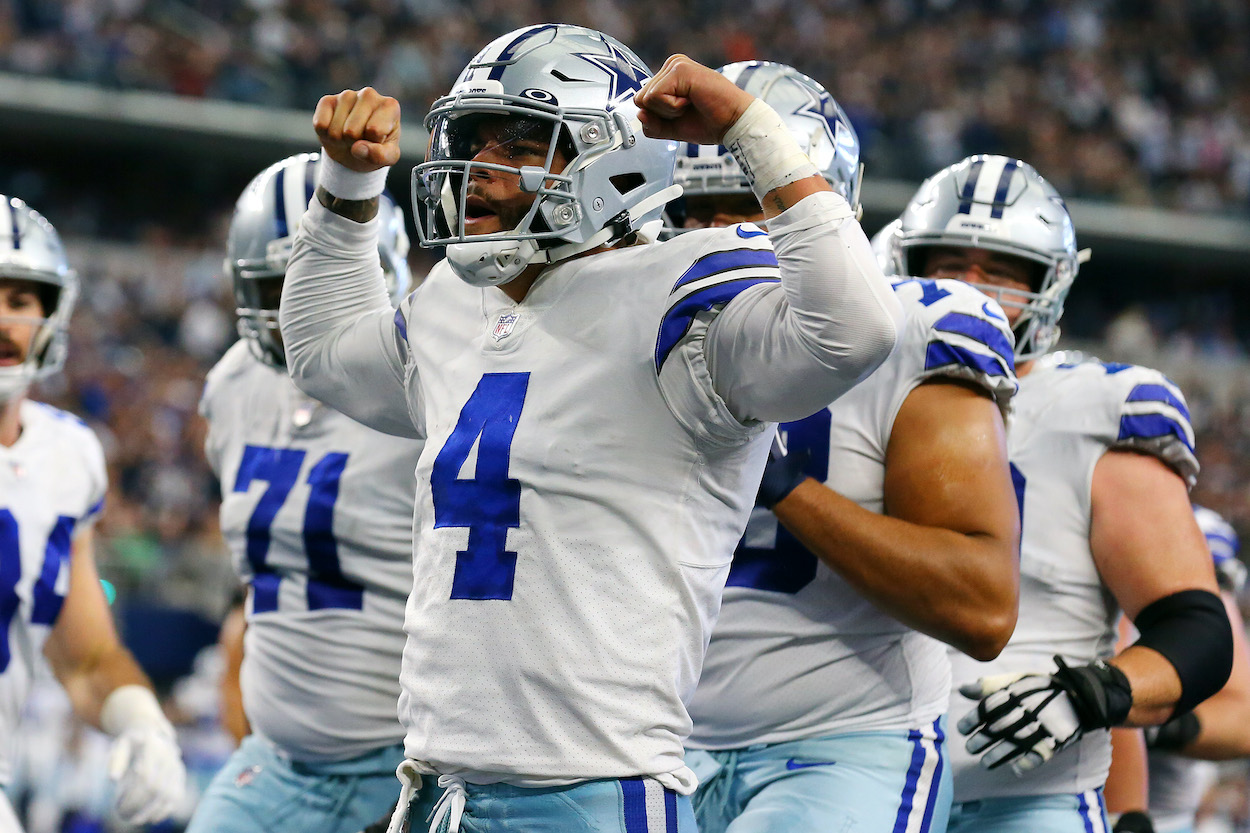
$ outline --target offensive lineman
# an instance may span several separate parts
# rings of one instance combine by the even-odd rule
[[[1106,830],[1102,793],[1110,758],[1109,726],[1158,724],[1206,699],[1227,680],[1232,655],[1229,623],[1217,594],[1211,561],[1190,509],[1187,490],[1198,473],[1187,409],[1180,391],[1156,370],[1047,353],[1058,337],[1058,321],[1080,261],[1070,217],[1060,196],[1032,167],[1016,159],[988,155],[971,157],[941,171],[922,184],[902,216],[893,247],[901,273],[965,280],[998,299],[1014,328],[1018,391],[1007,445],[1022,509],[1020,610],[1015,634],[997,659],[984,664],[952,651],[954,683],[950,711],[968,740],[952,749],[955,801],[949,830],[1054,833]],[[1142,637],[1114,657],[1116,623],[1122,609],[1136,624]]]
[[[951,672],[942,639],[982,658],[993,658],[1010,637],[1016,613],[1018,514],[1007,461],[1004,416],[1016,388],[1010,330],[1000,308],[961,282],[906,280],[894,285],[907,317],[896,351],[866,380],[816,415],[782,426],[789,455],[769,463],[754,514],[735,557],[691,712],[695,727],[687,744],[701,780],[694,806],[702,833],[840,830],[851,824],[859,831],[944,830],[952,791],[943,735]],[[858,141],[841,108],[817,82],[784,65],[747,61],[719,71],[788,116],[787,125],[833,186],[857,205]],[[719,148],[688,146],[678,160],[676,179],[684,186],[687,225],[760,221],[742,206],[751,189],[736,162]]]
[[[317,197],[297,240],[282,304],[282,327],[297,384],[384,430],[427,437],[418,472],[414,583],[407,610],[401,717],[408,729],[403,791],[392,829],[432,811],[431,830],[551,829],[603,831],[694,830],[689,800],[696,779],[683,762],[681,744],[691,725],[684,704],[693,690],[734,545],[745,524],[777,421],[806,415],[834,399],[880,363],[894,344],[898,306],[845,199],[833,193],[769,108],[708,68],[674,55],[653,79],[641,61],[615,39],[580,27],[547,23],[504,35],[479,53],[430,115],[430,159],[414,171],[423,242],[449,243],[446,257],[396,315],[384,309],[376,269],[359,257],[375,244],[372,217],[385,166],[397,161],[398,104],[369,89],[322,98],[313,121],[334,165],[324,168]],[[727,144],[744,160],[770,221],[770,236],[711,230],[656,245],[640,245],[669,198],[674,146],[658,137]]]
[[[353,833],[394,805],[395,769],[403,759],[402,729],[396,717],[404,603],[411,584],[412,477],[421,443],[379,433],[301,393],[289,379],[276,315],[292,240],[316,183],[317,154],[298,154],[273,165],[255,177],[239,198],[230,228],[225,266],[235,288],[241,336],[209,374],[200,408],[208,423],[206,457],[222,484],[221,527],[241,576],[250,583],[241,682],[244,709],[252,731],[211,783],[188,829],[190,833],[243,833],[247,831]],[[391,299],[399,300],[408,287],[407,240],[399,208],[386,196],[381,203],[380,237],[374,253]]]
[[[116,783],[116,811],[123,821],[142,825],[167,818],[183,801],[186,775],[174,731],[152,692],[150,682],[118,639],[94,562],[93,525],[102,511],[107,482],[103,450],[93,432],[78,417],[27,398],[29,384],[59,371],[65,362],[69,322],[79,285],[52,224],[20,200],[0,195],[0,461],[0,705],[0,784],[11,777],[10,746],[40,650],[66,692],[78,716],[116,738],[110,754],[109,775]],[[21,828],[7,800],[0,792],[0,833],[20,833]]]

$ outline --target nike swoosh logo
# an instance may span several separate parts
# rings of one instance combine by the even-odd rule
[[[989,317],[999,320],[1005,320],[1005,318],[1000,314],[990,309],[988,301],[983,304],[983,312]]]
[[[767,232],[761,230],[753,231],[746,230],[742,224],[736,227],[737,234],[740,238],[747,239],[759,236],[763,236],[767,234]]]
[[[798,762],[792,758],[787,760],[786,765],[786,770],[797,770],[805,768],[816,767],[831,766],[836,764],[836,762]]]

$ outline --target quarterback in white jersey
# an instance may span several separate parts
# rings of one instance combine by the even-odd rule
[[[950,784],[942,724],[951,680],[945,646],[935,635],[982,656],[992,657],[1010,637],[1015,615],[1018,522],[1007,459],[1004,420],[1015,385],[1011,331],[1001,310],[977,290],[959,282],[909,280],[894,284],[906,317],[897,348],[870,377],[814,416],[780,426],[788,454],[770,463],[750,522],[735,557],[691,712],[690,760],[702,782],[694,802],[701,832],[835,831],[853,822],[858,831],[943,830],[950,807]],[[822,86],[789,66],[747,61],[723,67],[721,73],[788,116],[789,128],[835,189],[857,204],[858,141],[842,110]],[[676,179],[683,186],[685,227],[760,220],[741,206],[751,186],[724,148],[688,146],[678,159]]]
[[[1196,812],[1208,788],[1218,778],[1214,761],[1250,758],[1250,734],[1245,729],[1250,720],[1250,652],[1237,600],[1246,583],[1246,566],[1236,557],[1240,542],[1234,528],[1215,511],[1195,504],[1194,512],[1214,561],[1217,580],[1233,630],[1235,653],[1230,679],[1220,691],[1191,711],[1177,716],[1162,726],[1146,729],[1148,756],[1139,766],[1148,768],[1148,778],[1133,770],[1140,763],[1123,754],[1124,745],[1140,739],[1123,736],[1141,733],[1134,730],[1114,730],[1116,745],[1108,785],[1108,804],[1111,811],[1129,812],[1148,807],[1148,816],[1156,833],[1193,833]],[[1133,830],[1122,815],[1116,829]],[[1113,803],[1113,781],[1119,789]]]
[[[421,443],[377,432],[301,393],[288,377],[277,320],[279,298],[291,242],[315,185],[317,155],[303,153],[274,164],[254,178],[240,198],[231,224],[226,263],[238,299],[241,337],[209,373],[200,409],[208,424],[205,455],[222,484],[221,527],[241,577],[249,584],[241,678],[242,702],[252,731],[213,781],[188,828],[191,833],[258,831],[354,833],[393,806],[395,769],[403,759],[402,730],[397,718],[404,606],[411,583],[413,478]],[[402,297],[408,287],[407,242],[399,209],[386,197],[377,256],[393,298]]]
[[[59,237],[50,223],[20,200],[0,195],[0,785],[12,778],[11,746],[40,652],[45,656],[80,717],[117,737],[110,755],[109,774],[117,783],[117,812],[126,821],[139,824],[161,820],[178,808],[184,793],[185,773],[173,729],[154,696],[149,681],[118,639],[95,567],[92,528],[103,507],[107,481],[103,450],[93,432],[75,416],[27,398],[29,384],[60,370],[65,360],[68,324],[78,289],[78,278],[68,266]],[[20,832],[17,818],[0,792],[0,832]]]
[[[1019,388],[1007,443],[1022,509],[1020,612],[1014,635],[999,657],[985,664],[952,652],[954,686],[950,709],[967,741],[952,748],[955,794],[951,831],[1100,831],[1106,825],[1101,793],[1110,758],[1109,726],[1158,724],[1209,696],[1227,679],[1232,654],[1229,623],[1217,595],[1211,562],[1189,506],[1187,491],[1198,471],[1188,413],[1180,391],[1155,370],[1046,353],[1056,340],[1062,305],[1081,260],[1066,205],[1050,185],[1024,162],[999,156],[974,156],[936,174],[924,183],[903,214],[895,243],[898,263],[912,274],[965,280],[998,297],[1015,330]],[[1115,654],[1115,627],[1121,608],[1142,633],[1135,644]]]
[[[507,34],[481,51],[430,115],[430,158],[413,173],[423,242],[449,243],[446,257],[394,316],[381,308],[377,270],[358,256],[375,238],[369,219],[384,167],[397,158],[398,104],[369,89],[323,98],[313,119],[329,157],[317,196],[297,239],[282,303],[282,329],[297,384],[381,428],[427,439],[418,469],[413,588],[407,610],[401,717],[408,729],[405,800],[422,775],[439,775],[444,799],[425,789],[410,816],[434,809],[433,825],[456,830],[463,814],[480,830],[514,829],[691,830],[694,776],[683,762],[682,743],[691,726],[684,703],[693,692],[735,543],[745,524],[777,421],[804,416],[834,399],[880,363],[894,345],[898,306],[847,203],[830,189],[767,107],[710,69],[675,55],[653,80],[640,59],[613,38],[579,27],[550,23]],[[644,242],[669,196],[675,145],[656,136],[727,143],[751,161],[772,228],[706,231],[656,245]]]

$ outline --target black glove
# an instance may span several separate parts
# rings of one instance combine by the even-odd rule
[[[1147,746],[1152,749],[1157,749],[1163,751],[1180,751],[1198,737],[1201,731],[1201,721],[1193,712],[1187,712],[1173,718],[1159,726],[1149,727],[1144,730]]]
[[[1145,812],[1137,811],[1130,811],[1121,815],[1112,829],[1112,833],[1154,833],[1154,828],[1151,819]]]
[[[778,457],[769,456],[756,499],[756,505],[770,509],[787,496],[808,476],[804,470],[810,456],[807,452],[797,452]]]

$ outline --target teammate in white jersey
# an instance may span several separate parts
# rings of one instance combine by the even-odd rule
[[[1110,758],[1109,725],[1155,725],[1211,696],[1227,679],[1232,656],[1230,627],[1216,590],[1211,562],[1190,509],[1187,492],[1198,471],[1188,413],[1180,390],[1155,370],[1050,354],[1062,307],[1081,260],[1071,220],[1059,194],[1030,166],[1004,156],[974,156],[939,172],[924,183],[903,214],[895,243],[896,261],[907,274],[964,280],[997,297],[1015,329],[1016,367],[1020,382],[1007,443],[1022,514],[1020,611],[1015,633],[1000,657],[986,664],[952,653],[954,682],[950,711],[968,740],[953,745],[955,796],[951,831],[1101,831],[1105,823],[1101,792]],[[1115,655],[1115,627],[1121,608],[1142,633],[1134,645]]]
[[[240,197],[230,226],[225,267],[234,284],[241,336],[209,374],[200,408],[208,423],[206,457],[222,484],[221,527],[241,577],[250,584],[241,679],[243,706],[252,731],[214,779],[191,821],[190,833],[261,831],[354,833],[394,805],[394,771],[404,757],[397,712],[404,603],[411,585],[413,478],[421,443],[377,432],[301,393],[290,380],[277,323],[278,303],[292,240],[315,186],[318,155],[300,154],[276,163],[255,177]],[[374,255],[392,298],[399,300],[408,290],[407,241],[401,212],[387,196],[381,202],[381,232]]]
[[[1148,789],[1134,790],[1131,801],[1117,806],[1111,799],[1112,782],[1141,778],[1121,760],[1121,744],[1135,740],[1117,737],[1137,730],[1113,730],[1117,743],[1108,784],[1109,810],[1124,812],[1147,806],[1154,825],[1148,829],[1140,818],[1136,828],[1127,827],[1123,815],[1115,830],[1153,830],[1159,833],[1193,833],[1196,812],[1207,789],[1216,781],[1217,771],[1212,761],[1250,757],[1250,732],[1245,731],[1250,719],[1250,653],[1237,600],[1246,583],[1246,566],[1236,557],[1239,546],[1237,533],[1217,512],[1195,505],[1194,512],[1213,559],[1220,592],[1232,626],[1235,651],[1232,674],[1223,688],[1205,702],[1159,727],[1147,728],[1148,760]]]
[[[427,436],[418,474],[414,585],[407,610],[401,717],[407,729],[404,804],[421,776],[438,776],[444,795],[426,785],[408,815],[452,831],[469,817],[473,829],[693,830],[690,802],[696,779],[683,762],[682,743],[691,726],[684,703],[693,692],[735,543],[743,531],[777,421],[804,416],[836,398],[885,359],[895,340],[899,306],[844,198],[832,191],[768,107],[708,68],[674,55],[654,79],[635,54],[611,37],[580,27],[548,23],[504,35],[480,52],[430,113],[430,158],[413,172],[423,243],[448,244],[447,256],[395,315],[384,309],[376,267],[359,256],[374,244],[373,200],[398,153],[399,105],[369,89],[322,98],[313,121],[334,164],[323,167],[318,195],[298,235],[282,302],[282,329],[296,383],[385,431]],[[676,145],[656,136],[725,144],[746,160],[771,227],[711,230],[647,245],[668,198]]]
[[[116,782],[116,809],[122,820],[139,825],[164,819],[181,805],[186,777],[173,728],[165,717],[142,670],[118,639],[94,562],[93,525],[102,510],[107,483],[103,450],[94,434],[78,417],[26,398],[29,384],[61,370],[66,356],[68,325],[78,290],[78,278],[69,267],[57,232],[45,218],[20,200],[0,195],[0,785],[12,778],[12,741],[41,651],[80,717],[116,737],[110,754],[109,774]],[[21,828],[7,801],[0,792],[0,832],[14,833]]]
[[[701,832],[839,831],[851,823],[860,831],[944,830],[951,798],[943,722],[951,676],[943,639],[988,659],[1010,638],[1016,611],[1018,516],[1007,459],[1004,416],[1016,388],[1010,330],[1002,310],[976,290],[958,282],[909,280],[894,285],[907,317],[896,350],[868,379],[816,415],[781,426],[789,454],[769,463],[757,506],[733,561],[721,610],[690,711],[694,722],[688,758],[702,782],[694,801]],[[719,71],[787,116],[788,127],[834,188],[857,205],[858,138],[839,106],[818,83],[784,64],[745,62]],[[684,188],[685,225],[720,225],[761,220],[742,169],[722,147],[688,145],[678,158],[676,179]]]

